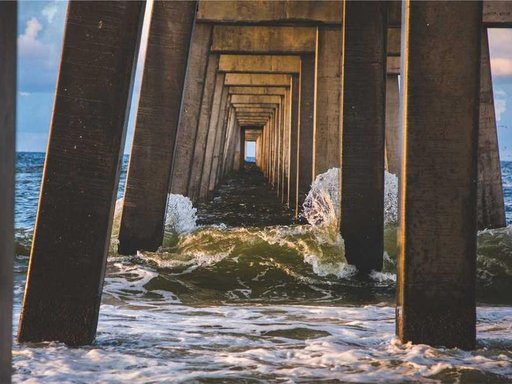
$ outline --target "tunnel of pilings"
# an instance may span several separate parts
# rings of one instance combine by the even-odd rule
[[[470,348],[475,346],[475,234],[478,228],[502,227],[505,223],[488,46],[487,27],[511,27],[512,2],[312,1],[164,1],[146,7],[145,2],[70,2],[29,271],[18,334],[19,342],[55,340],[76,346],[94,341],[128,115],[136,65],[143,65],[143,76],[119,233],[119,253],[156,250],[162,243],[167,194],[182,194],[196,203],[206,200],[229,172],[243,169],[246,142],[254,142],[256,163],[280,200],[297,216],[314,177],[334,167],[341,169],[341,231],[348,261],[364,273],[382,268],[384,169],[399,176],[401,184],[396,332],[403,341]],[[10,333],[9,265],[12,208],[14,151],[16,46],[16,3],[0,2],[0,44],[9,54],[0,56],[0,114],[3,124],[0,152],[5,158],[0,202],[2,214],[2,293],[2,356],[8,356]],[[150,20],[145,62],[136,64],[144,18]]]

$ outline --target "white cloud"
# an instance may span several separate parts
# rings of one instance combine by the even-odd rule
[[[37,57],[45,53],[45,47],[43,43],[39,39],[38,41],[38,36],[42,29],[42,25],[36,17],[33,17],[26,22],[25,30],[18,38],[18,46],[19,54],[23,57]]]
[[[33,65],[42,65],[48,67],[54,67],[56,63],[56,58],[57,58],[55,46],[52,44],[47,44],[41,41],[41,33],[43,30],[43,26],[37,17],[31,17],[26,23],[24,32],[18,36],[18,51],[21,58],[32,60]]]
[[[45,16],[49,24],[53,23],[55,17],[58,11],[57,4],[54,2],[45,6],[41,12],[43,16]]]
[[[488,30],[492,72],[493,76],[512,76],[512,29],[502,28],[500,29],[490,29]]]
[[[496,89],[494,93],[495,93],[495,108],[496,120],[498,123],[501,119],[501,115],[506,111],[507,94],[504,90],[500,89]]]
[[[511,59],[507,58],[494,58],[492,59],[491,60],[491,64],[492,74],[495,76],[512,76],[512,57]]]
[[[31,93],[29,92],[20,91],[19,94],[19,95],[23,97],[27,97],[31,95]]]

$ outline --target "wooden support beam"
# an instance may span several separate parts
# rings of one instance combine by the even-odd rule
[[[0,46],[2,50],[0,57],[0,189],[0,323],[0,383],[11,383],[12,361],[12,326],[14,258],[15,254],[14,243],[15,163],[16,101],[17,43],[17,3],[13,1],[0,2]]]
[[[404,139],[400,200],[401,204],[397,290],[397,333],[402,341],[454,348],[471,349],[475,347],[476,333],[475,279],[476,247],[476,193],[478,129],[479,119],[480,65],[482,2],[453,2],[449,1],[419,2],[407,0],[405,5],[404,48],[402,54],[404,62],[401,98]]]
[[[266,24],[273,25],[302,24],[306,25],[329,24],[341,24],[340,1],[324,1],[320,2],[316,1],[247,1],[235,0],[227,1],[209,0],[200,2],[197,16],[198,22],[204,22],[218,24],[224,23],[231,24],[239,23],[242,24]]]
[[[255,55],[221,55],[219,65],[219,71],[223,72],[238,73],[281,73],[285,74],[296,73],[300,72],[300,57],[296,56]]]
[[[382,269],[383,245],[384,200],[384,158],[386,67],[386,26],[385,22],[386,1],[364,2],[346,1],[344,18],[343,85],[342,125],[341,198],[341,233],[345,243],[345,250],[347,261],[356,266],[361,273]]]
[[[195,24],[193,31],[184,90],[177,136],[174,149],[173,165],[170,189],[173,194],[180,194],[184,196],[188,196],[188,186],[193,157],[196,136],[199,122],[201,105],[206,75],[211,40],[212,26],[204,24]]]
[[[46,157],[36,224],[18,336],[19,342],[59,341],[71,345],[90,344],[95,337],[112,222],[117,192],[136,61],[145,6],[145,2],[98,2],[92,7],[88,2],[69,2],[58,83],[56,93],[48,151]]]
[[[139,250],[155,251],[162,244],[165,216],[174,148],[178,124],[190,43],[196,5],[195,2],[167,1],[154,3],[152,13],[141,91],[126,186],[119,236],[119,254],[134,254]]]
[[[223,54],[277,54],[282,55],[315,53],[316,28],[308,27],[290,27],[242,26],[231,26],[216,25],[213,31],[212,52]]]
[[[283,74],[243,74],[227,73],[225,79],[225,86],[254,86],[259,87],[263,86],[268,87],[284,87],[289,85],[290,78],[289,75]]]

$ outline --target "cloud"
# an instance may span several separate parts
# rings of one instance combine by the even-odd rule
[[[31,93],[29,92],[20,91],[19,94],[20,96],[27,97],[31,95]]]
[[[498,76],[503,77],[512,76],[512,29],[501,28],[503,29],[489,29],[488,33],[489,35],[489,40],[491,59],[491,67],[493,76]]]
[[[494,91],[495,95],[495,107],[496,121],[499,122],[501,121],[501,115],[506,112],[507,102],[507,93],[502,89],[498,89]]]
[[[31,17],[26,23],[24,32],[18,36],[18,51],[21,58],[36,59],[41,59],[45,61],[49,60],[53,51],[52,47],[43,43],[39,38],[39,33],[43,30],[43,26],[36,17]]]
[[[43,16],[45,16],[49,24],[53,23],[53,22],[58,11],[57,4],[54,2],[47,5],[43,8],[41,12]]]
[[[512,76],[512,59],[504,58],[495,58],[491,59],[491,64],[492,74],[495,76]]]

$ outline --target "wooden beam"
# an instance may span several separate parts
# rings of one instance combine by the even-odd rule
[[[306,27],[274,27],[252,26],[220,26],[218,25],[214,27],[211,51],[215,53],[230,54],[244,53],[257,54],[279,54],[283,55],[311,53],[315,52],[316,34],[316,28]]]

